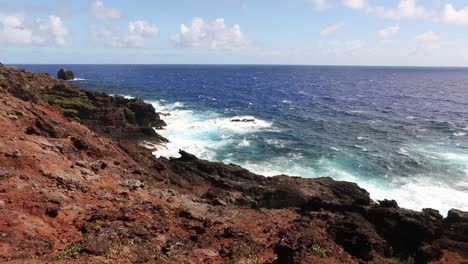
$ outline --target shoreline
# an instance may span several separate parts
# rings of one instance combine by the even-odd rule
[[[159,143],[167,141],[150,127],[167,125],[151,105],[139,99],[128,99],[77,88],[67,82],[57,80],[46,74],[35,73],[12,67],[0,67],[1,132],[0,145],[0,165],[0,229],[6,231],[0,242],[0,260],[34,263],[36,257],[44,261],[59,260],[65,263],[103,263],[105,259],[124,262],[177,263],[189,262],[236,263],[397,263],[405,262],[436,263],[442,258],[465,259],[468,251],[467,236],[462,234],[468,222],[468,214],[453,209],[445,219],[435,210],[429,209],[419,212],[400,208],[395,201],[372,202],[368,192],[354,183],[335,181],[330,178],[309,179],[285,176],[265,177],[250,172],[238,166],[202,160],[182,150],[180,158],[155,158],[151,152],[138,145],[145,140]]]
[[[388,182],[383,179],[363,179],[347,171],[340,171],[338,176],[332,174],[337,174],[335,166],[328,168],[333,173],[325,173],[323,168],[319,169],[297,166],[298,173],[290,173],[286,171],[294,169],[280,170],[272,168],[265,169],[262,163],[252,163],[248,162],[240,163],[230,159],[217,159],[217,152],[225,149],[223,141],[240,135],[245,139],[233,148],[250,148],[249,136],[269,130],[273,131],[277,130],[272,122],[259,119],[254,116],[228,116],[213,112],[210,116],[200,120],[201,114],[187,106],[182,102],[167,102],[163,100],[149,100],[145,102],[153,105],[159,114],[164,113],[169,116],[161,116],[168,122],[168,126],[156,132],[161,134],[170,141],[163,144],[160,149],[153,152],[156,157],[175,158],[180,157],[179,148],[200,158],[213,162],[223,162],[227,164],[233,163],[243,167],[257,174],[269,177],[285,175],[307,179],[311,178],[330,177],[338,181],[344,181],[355,182],[368,191],[375,202],[386,199],[396,200],[402,207],[418,211],[428,207],[437,209],[443,216],[447,216],[450,209],[458,207],[445,205],[449,198],[451,204],[460,204],[463,199],[464,193],[459,190],[453,189],[432,179],[420,178],[410,178],[405,182],[396,184],[389,180]],[[205,136],[187,136],[187,130],[196,135],[212,134],[214,128],[222,133],[223,138],[212,142],[202,138]],[[246,118],[259,120],[258,124],[245,123],[245,131],[237,135],[239,128],[232,129],[229,125],[238,126],[239,122],[231,122],[237,119],[241,120]],[[437,197],[444,197],[445,203],[441,203]],[[288,158],[279,156],[278,160],[284,161]],[[122,95],[128,99],[136,98],[128,95]],[[446,193],[451,193],[450,197],[445,196]],[[459,207],[462,211],[468,208]],[[304,170],[315,171],[312,173]],[[393,186],[387,188],[382,186]],[[424,189],[424,192],[417,192]]]

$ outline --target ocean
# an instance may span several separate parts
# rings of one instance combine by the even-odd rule
[[[166,65],[20,65],[25,68],[55,75],[61,66],[74,71],[78,79],[73,82],[76,86],[108,93],[142,98],[153,105],[158,112],[171,114],[162,117],[169,126],[157,132],[171,141],[155,152],[156,156],[177,157],[180,148],[203,159],[238,164],[256,173],[268,176],[284,174],[293,176],[312,177],[328,176],[336,180],[353,181],[369,191],[373,199],[395,199],[400,206],[412,209],[435,208],[446,214],[451,207],[468,211],[468,68],[360,67],[307,66]],[[232,122],[233,119],[254,119],[254,122]]]

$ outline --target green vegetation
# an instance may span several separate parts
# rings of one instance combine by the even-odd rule
[[[75,117],[79,115],[79,111],[72,109],[63,109],[63,112],[64,116],[69,117]]]
[[[114,244],[110,247],[110,251],[117,255],[121,253],[123,249],[123,245],[120,243],[116,243],[118,244]]]
[[[57,259],[60,260],[72,257],[75,253],[79,253],[83,251],[83,247],[82,242],[81,242],[76,245],[72,247],[67,249],[57,256]]]
[[[81,111],[91,111],[96,109],[92,101],[89,100],[85,93],[81,92],[75,92],[48,90],[39,95],[39,101],[45,103],[58,106],[62,109],[65,116],[70,117],[74,117],[78,116]]]
[[[95,226],[98,230],[99,229],[106,224],[106,222],[101,220],[96,220],[95,222]]]
[[[313,252],[313,253],[322,258],[324,258],[328,256],[328,251],[324,248],[317,244],[313,244],[315,245],[312,245],[311,249]]]
[[[246,263],[251,264],[263,264],[264,262],[263,258],[256,256],[251,256],[251,254],[248,258]]]

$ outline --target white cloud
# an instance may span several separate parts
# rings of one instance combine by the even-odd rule
[[[125,48],[141,48],[145,46],[148,38],[156,36],[159,34],[160,30],[157,26],[142,20],[138,20],[129,22],[126,32],[122,34],[116,33],[107,27],[102,29],[91,28],[90,33],[94,40],[98,42],[102,42],[106,44],[114,47]]]
[[[48,17],[48,20],[37,19],[33,20],[27,19],[21,15],[8,15],[10,16],[0,17],[0,43],[8,44],[15,45],[13,44],[24,45],[45,45],[50,44],[60,46],[64,46],[68,44],[69,33],[62,21],[60,17],[52,15]]]
[[[344,26],[344,24],[343,22],[339,22],[341,23],[334,24],[327,27],[323,29],[320,33],[323,36],[327,36],[335,34],[338,31]]]
[[[322,11],[328,8],[329,7],[328,2],[327,0],[308,0],[308,2],[310,2],[312,4],[313,8],[319,11]]]
[[[386,28],[382,29],[377,32],[378,37],[382,39],[389,39],[398,34],[400,29],[399,25],[394,25]]]
[[[113,8],[109,8],[105,6],[103,1],[99,0],[98,0],[91,5],[91,9],[90,10],[92,15],[97,18],[101,20],[107,21],[108,20],[118,19],[122,17],[122,13],[119,9]]]
[[[49,17],[49,21],[40,25],[40,30],[44,32],[48,32],[54,39],[56,44],[60,46],[63,46],[67,44],[68,31],[64,26],[62,21],[60,17],[53,15]]]
[[[468,6],[459,10],[455,9],[452,4],[446,4],[442,14],[442,16],[441,20],[446,23],[451,24],[453,24],[468,25]]]
[[[128,28],[130,34],[134,34],[143,36],[147,36],[158,35],[160,31],[159,27],[158,27],[147,22],[142,20],[136,20],[138,21],[133,21],[129,23]]]
[[[420,18],[427,17],[429,14],[427,10],[423,6],[419,5],[416,0],[400,0],[399,5],[395,8],[387,8],[380,6],[374,7],[370,7],[368,10],[369,12],[386,19],[397,19],[416,18]]]
[[[171,37],[171,41],[175,46],[183,48],[197,48],[220,49],[227,49],[244,48],[249,46],[250,42],[245,34],[241,30],[239,25],[235,24],[230,28],[226,27],[224,18],[219,18],[212,22],[206,22],[201,18],[193,18],[191,25],[181,24],[179,33],[178,33]]]
[[[440,40],[441,38],[438,34],[432,31],[429,31],[422,34],[415,36],[414,40],[421,42],[435,42]]]
[[[20,16],[8,16],[4,17],[0,17],[0,43],[11,44],[20,44],[25,45],[32,44],[33,40],[33,34],[32,30],[23,27],[24,22],[24,18]]]
[[[367,42],[363,40],[354,40],[350,41],[340,42],[342,41],[327,43],[326,43],[325,47],[321,49],[323,53],[328,55],[329,54],[339,56],[348,56],[355,55],[360,51],[366,48],[367,46]]]
[[[345,6],[349,8],[356,9],[362,9],[366,7],[367,5],[367,0],[343,0],[344,7]]]

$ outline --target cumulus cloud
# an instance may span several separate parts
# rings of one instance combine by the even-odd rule
[[[465,7],[459,10],[456,10],[452,4],[446,4],[443,11],[441,19],[444,22],[449,24],[453,24],[468,25],[468,6]]]
[[[203,18],[193,18],[190,26],[181,23],[179,32],[171,37],[171,41],[175,46],[183,48],[197,48],[220,49],[229,49],[244,48],[249,46],[250,42],[246,35],[241,30],[239,25],[235,24],[230,28],[226,26],[224,18],[219,18],[212,22],[205,22]]]
[[[416,0],[401,0],[396,8],[388,8],[380,6],[374,7],[370,7],[368,10],[369,12],[386,19],[397,19],[416,18],[420,18],[427,17],[429,14],[427,10],[423,6],[419,5]]]
[[[97,18],[101,20],[106,21],[116,19],[118,19],[122,17],[122,13],[119,9],[113,8],[109,8],[105,6],[103,1],[99,0],[94,2],[91,6],[90,10],[92,15]]]
[[[362,9],[366,7],[367,5],[367,0],[343,0],[343,5],[349,8],[356,9]]]
[[[393,25],[380,30],[377,33],[378,37],[382,39],[389,39],[393,37],[398,33],[400,29],[399,25]]]
[[[130,34],[134,34],[144,36],[149,36],[158,35],[160,31],[159,27],[158,27],[147,22],[142,20],[136,20],[138,21],[133,21],[129,23],[128,28]]]
[[[47,20],[38,19],[30,20],[21,15],[10,15],[8,16],[0,17],[0,43],[15,45],[45,45],[50,44],[58,46],[65,46],[68,42],[69,33],[62,21],[60,17],[53,15],[49,16]]]
[[[308,0],[308,2],[310,2],[312,4],[313,8],[319,11],[322,11],[328,8],[329,7],[328,2],[327,0]]]
[[[98,42],[102,42],[110,46],[124,48],[141,48],[145,46],[148,38],[156,36],[159,34],[160,30],[157,26],[142,20],[130,21],[127,27],[127,31],[122,34],[114,32],[114,31],[107,27],[101,29],[91,28],[90,33],[94,40]]]
[[[341,29],[344,25],[344,23],[342,22],[328,26],[321,31],[320,34],[323,36],[329,36],[334,34]]]
[[[423,33],[414,37],[415,40],[421,42],[435,42],[440,40],[441,38],[438,34],[432,31],[428,31],[428,32]]]

